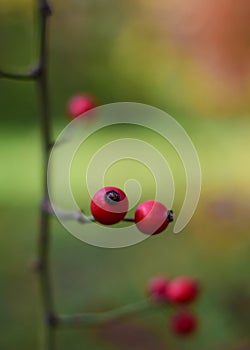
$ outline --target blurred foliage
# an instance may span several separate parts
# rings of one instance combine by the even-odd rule
[[[247,115],[249,111],[250,90],[249,65],[249,29],[248,25],[249,1],[242,0],[237,3],[227,0],[213,1],[205,0],[201,2],[194,0],[184,1],[162,0],[158,2],[141,0],[136,2],[128,1],[57,1],[53,3],[54,12],[50,25],[50,75],[53,115],[58,119],[64,115],[65,102],[73,93],[81,91],[90,91],[99,98],[100,104],[127,100],[152,104],[166,110],[180,120],[192,116],[202,119],[206,116],[218,118],[222,116],[234,118]],[[0,14],[1,51],[0,66],[7,69],[24,69],[34,63],[37,51],[36,36],[36,10],[33,1],[24,0],[17,2],[12,0],[1,3]],[[35,107],[31,101],[29,86],[26,91],[23,85],[4,82],[1,86],[0,101],[5,110],[9,111],[11,118],[30,125],[34,119]],[[13,98],[19,106],[19,116],[16,115],[12,102]]]
[[[249,105],[250,97],[249,62],[249,2],[245,0],[234,2],[230,0],[187,0],[161,0],[157,2],[150,0],[93,0],[77,1],[53,0],[54,13],[50,23],[50,47],[49,70],[54,133],[55,137],[68,122],[65,116],[65,103],[71,95],[80,91],[88,91],[96,96],[101,104],[122,101],[136,101],[160,107],[181,122],[194,142],[200,157],[203,174],[203,185],[200,203],[194,216],[182,235],[173,236],[166,233],[129,248],[112,250],[89,247],[71,236],[54,220],[52,265],[57,309],[63,312],[93,311],[120,305],[143,297],[145,283],[152,275],[160,273],[197,275],[203,285],[202,297],[195,307],[201,318],[201,327],[196,336],[182,341],[167,334],[165,312],[143,318],[139,327],[151,328],[171,349],[243,349],[249,342],[249,258],[249,191],[250,166],[249,161]],[[0,80],[1,125],[0,132],[1,165],[0,180],[1,234],[0,257],[0,295],[2,300],[0,318],[0,347],[4,349],[37,349],[42,336],[40,301],[36,277],[28,269],[35,254],[39,202],[41,195],[41,154],[37,96],[33,84]],[[37,56],[37,26],[35,2],[31,0],[0,0],[0,69],[25,71],[34,64]],[[110,332],[78,329],[58,333],[58,349],[120,349],[116,335],[121,329],[111,336]],[[153,135],[149,135],[151,140],[171,160],[176,176],[180,176],[175,207],[179,207],[184,194],[184,179],[173,157],[163,143]],[[109,181],[126,175],[118,166],[107,174]],[[153,192],[150,176],[144,179],[144,198]],[[89,150],[86,161],[98,143],[90,139],[88,143]],[[102,143],[109,137],[109,133],[99,136],[98,142]]]

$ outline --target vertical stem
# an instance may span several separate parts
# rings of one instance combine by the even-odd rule
[[[51,13],[50,8],[46,0],[38,0],[39,9],[40,43],[39,62],[37,76],[37,84],[40,102],[41,116],[41,127],[43,147],[43,192],[45,199],[48,195],[47,184],[47,166],[50,152],[51,138],[51,132],[49,100],[48,86],[47,77],[48,79],[47,68],[47,23],[48,17]],[[38,247],[39,269],[39,274],[41,287],[42,299],[44,311],[44,317],[46,324],[46,349],[50,350],[54,350],[55,334],[55,323],[54,310],[50,277],[49,263],[50,235],[49,214],[44,211],[41,204],[40,215],[40,225]]]
[[[47,76],[48,76],[47,71],[47,23],[48,17],[51,13],[50,8],[46,0],[38,0],[39,5],[40,35],[40,51],[39,55],[40,59],[39,70],[37,80],[38,85],[40,90],[41,110],[41,123],[43,142],[45,158],[45,164],[47,169],[47,162],[49,154],[51,141],[50,118],[50,111],[48,91]],[[44,188],[47,192],[46,177],[46,173],[45,175],[45,181]]]

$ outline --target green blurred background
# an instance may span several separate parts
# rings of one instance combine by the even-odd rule
[[[56,308],[64,313],[104,310],[143,298],[146,281],[155,274],[164,273],[171,275],[186,274],[197,276],[202,282],[202,296],[194,307],[200,318],[200,328],[196,335],[189,338],[179,339],[170,334],[166,326],[168,311],[136,318],[129,323],[107,328],[89,330],[83,329],[58,331],[58,349],[201,349],[248,349],[250,345],[249,333],[250,317],[250,287],[249,272],[250,254],[249,225],[250,167],[249,160],[250,138],[249,100],[250,95],[249,2],[244,0],[236,2],[229,0],[160,0],[156,2],[152,0],[91,0],[77,1],[53,0],[52,5],[54,13],[50,21],[50,43],[49,74],[54,136],[58,134],[68,122],[65,111],[67,100],[74,94],[82,91],[92,93],[101,104],[123,101],[134,101],[153,105],[169,113],[184,126],[196,146],[200,158],[203,176],[202,192],[198,208],[190,223],[180,235],[163,234],[132,247],[112,250],[88,246],[70,235],[54,220],[53,227],[52,254],[51,258]],[[33,83],[0,80],[1,125],[0,134],[1,164],[0,181],[1,230],[0,263],[1,278],[0,285],[0,344],[2,349],[42,349],[43,329],[41,325],[41,307],[37,276],[30,271],[37,247],[38,209],[41,196],[41,151],[37,96]],[[0,68],[4,70],[25,70],[35,62],[37,50],[37,25],[35,0],[0,0]],[[142,196],[148,198],[154,189],[149,181]],[[134,341],[129,343],[127,331],[134,331]],[[182,197],[178,195],[175,204],[177,208],[181,205]],[[180,181],[179,193],[184,194],[184,183]],[[160,150],[165,148],[160,141],[154,140]]]

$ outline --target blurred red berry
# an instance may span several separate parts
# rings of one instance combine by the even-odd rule
[[[170,329],[176,334],[181,335],[188,335],[192,333],[196,330],[197,326],[197,319],[195,315],[189,311],[187,310],[180,310],[175,313],[170,319],[169,324]]]
[[[67,112],[70,118],[73,119],[90,110],[96,107],[97,105],[96,101],[95,100],[92,96],[85,94],[81,94],[83,95],[77,95],[72,97],[69,101],[67,107]]]
[[[111,225],[117,223],[122,220],[125,216],[128,210],[128,200],[125,193],[120,189],[116,187],[104,187],[96,192],[91,202],[90,208],[92,214],[96,221],[106,225]]]
[[[149,280],[147,287],[147,292],[149,296],[153,301],[161,303],[162,302],[166,302],[166,288],[168,283],[168,279],[164,276],[157,276]]]
[[[173,279],[169,281],[169,282],[166,289],[166,298],[167,298],[169,302],[176,303],[189,303],[193,301],[197,296],[199,291],[198,283],[195,279],[190,277],[181,276]]]
[[[157,234],[165,230],[170,222],[173,220],[173,212],[168,210],[162,203],[153,200],[149,200],[140,204],[137,208],[135,212],[135,222],[138,229],[142,232],[149,235],[153,234]]]

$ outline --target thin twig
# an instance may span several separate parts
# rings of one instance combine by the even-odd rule
[[[59,208],[55,208],[57,209],[54,211],[50,202],[48,198],[46,197],[43,202],[43,210],[52,216],[58,217],[59,219],[63,221],[74,220],[78,221],[81,223],[89,223],[93,221],[94,221],[94,218],[93,217],[84,215],[80,210],[78,211],[71,211]],[[56,215],[55,213],[56,210]]]
[[[11,80],[24,81],[34,81],[40,73],[38,69],[34,69],[29,72],[25,73],[14,73],[10,72],[0,71],[0,78],[11,79]]]
[[[90,313],[86,313],[70,315],[62,315],[58,316],[56,321],[58,326],[78,327],[83,326],[98,326],[106,322],[119,319],[121,318],[125,318],[133,316],[136,314],[148,311],[149,310],[155,309],[155,310],[159,309],[159,305],[152,303],[149,299],[145,299],[136,303],[130,304],[111,310],[104,312]]]
[[[93,216],[88,216],[84,214],[81,210],[76,211],[72,211],[56,207],[54,211],[48,198],[46,197],[43,202],[43,210],[51,215],[56,217],[62,221],[70,221],[75,220],[83,224],[87,223],[96,222],[96,221]],[[126,217],[128,218],[123,218],[122,221],[127,222],[134,222],[135,220],[136,219],[132,218]]]

